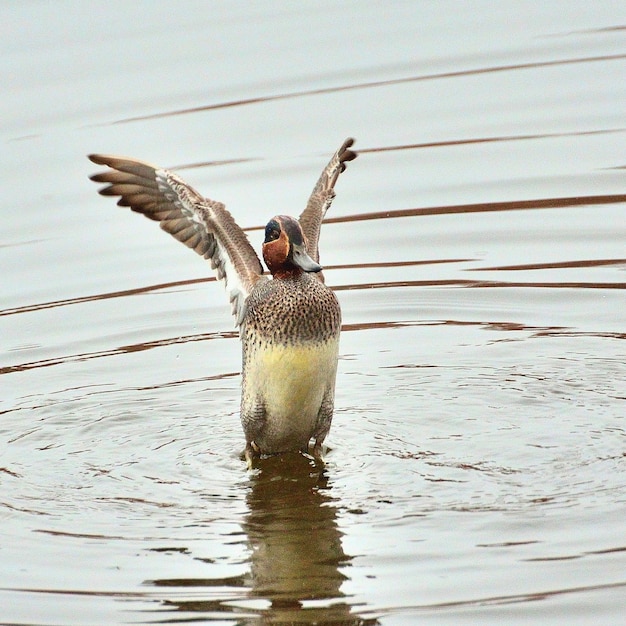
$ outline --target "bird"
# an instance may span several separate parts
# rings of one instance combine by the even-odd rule
[[[322,221],[335,196],[335,184],[348,163],[357,157],[353,138],[347,138],[333,155],[321,174],[299,218],[280,214],[270,218],[265,227],[262,255],[271,277],[266,276],[260,260],[246,235],[223,203],[202,196],[175,173],[132,158],[99,154],[87,155],[92,162],[109,168],[89,177],[93,182],[106,184],[98,190],[101,195],[118,197],[117,204],[159,222],[162,229],[209,261],[219,280],[224,281],[242,346],[242,369],[240,416],[245,438],[243,457],[250,469],[259,457],[297,451],[310,452],[315,459],[323,461],[323,443],[330,430],[333,414],[342,312],[336,294],[326,285],[319,260],[319,240]]]

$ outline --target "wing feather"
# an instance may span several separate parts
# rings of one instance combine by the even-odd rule
[[[348,137],[331,158],[328,164],[322,172],[312,192],[305,209],[299,218],[307,243],[307,250],[309,254],[315,261],[319,263],[319,238],[322,221],[335,196],[334,187],[339,176],[346,168],[346,163],[356,158],[358,154],[350,149],[354,143],[354,139]]]
[[[91,180],[107,185],[98,191],[105,196],[119,196],[118,205],[126,207],[160,223],[161,228],[209,261],[219,280],[224,280],[237,326],[242,323],[245,313],[245,301],[256,282],[262,278],[263,268],[247,237],[223,204],[203,197],[176,175],[168,171],[137,160],[114,156],[93,154],[88,157],[92,162],[112,168],[91,176]]]

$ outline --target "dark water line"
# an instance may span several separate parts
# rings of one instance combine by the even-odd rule
[[[547,139],[556,138],[593,136],[626,132],[626,128],[610,128],[610,129],[564,132],[479,137],[407,144],[357,149],[357,154],[380,153],[419,149],[424,149],[470,145]],[[262,161],[267,159],[260,157],[244,157],[221,160],[206,161],[166,166],[168,170],[178,171],[208,167],[212,167]]]
[[[129,289],[88,296],[52,301],[0,310],[0,317],[4,316],[24,313],[71,305],[122,297],[154,292],[158,290],[216,281],[216,277],[207,277],[200,279],[189,279],[181,281],[176,281]]]
[[[367,148],[358,150],[358,154],[387,152],[418,149],[446,147],[465,145],[520,141],[555,138],[574,137],[620,133],[626,132],[624,128],[597,130],[550,133],[498,136],[460,139],[399,145],[376,148]]]
[[[337,223],[419,216],[505,211],[543,209],[570,208],[574,207],[626,203],[626,194],[607,194],[605,195],[596,195],[549,198],[526,200],[480,203],[401,209],[389,211],[383,211],[326,218],[323,223]]]
[[[112,349],[64,356],[10,366],[0,367],[0,375],[7,374],[74,362],[80,362],[99,358],[144,351],[159,347],[182,344],[200,341],[238,337],[238,333],[234,331],[229,332],[203,333],[195,335],[181,336],[121,346]]]
[[[112,385],[112,388],[102,389],[85,392],[81,398],[85,398],[119,393],[121,389],[133,392],[137,392],[158,390],[185,385],[235,378],[239,376],[240,372],[228,372],[221,374],[184,379],[175,380],[152,385],[119,387]],[[63,403],[63,399],[53,402],[50,401],[50,397],[48,395],[44,403],[16,406],[6,410],[0,410],[0,415],[22,411],[30,411],[39,409],[50,406],[57,403]],[[91,386],[82,386],[80,387],[70,387],[66,389],[61,389],[50,395],[59,394],[65,394],[70,391],[77,389],[87,389]],[[5,468],[0,467],[0,473],[3,472],[13,475],[10,471]],[[63,364],[59,362],[53,364]],[[22,476],[16,475],[18,478]]]
[[[216,282],[218,278],[210,276],[205,278],[176,281],[99,294],[46,302],[0,310],[0,317],[5,316],[32,312],[66,306],[123,297],[155,292],[161,290],[205,283]],[[466,262],[471,262],[477,259],[435,259],[431,260],[387,262],[355,264],[332,265],[326,266],[326,269],[361,269],[402,267],[419,265]]]
[[[333,291],[346,291],[370,289],[409,287],[437,287],[504,288],[559,288],[582,289],[626,289],[626,283],[620,282],[592,282],[572,281],[550,282],[523,282],[483,280],[439,279],[435,280],[389,281],[363,283],[356,283],[332,286]],[[121,291],[25,306],[0,311],[0,316],[12,315],[89,302],[152,292],[160,289],[214,281],[213,277],[201,279],[193,279]],[[358,269],[364,267],[380,267],[386,264],[349,264],[335,266],[342,269]],[[531,268],[511,266],[499,268],[484,268],[485,271],[526,269],[543,269],[544,267]],[[588,265],[572,263],[573,264],[545,264],[545,268],[572,267],[584,267]],[[589,262],[588,266],[610,264]],[[466,271],[479,271],[483,268],[471,268]],[[623,264],[625,261],[617,261],[613,264]],[[448,261],[442,259],[441,263],[457,261],[452,260]],[[404,265],[420,265],[416,263],[407,263]]]
[[[550,35],[546,35],[546,37],[554,37],[552,38],[561,37],[575,35],[592,35],[616,32],[626,30],[626,26],[609,26],[607,27],[603,27],[586,29],[569,31],[565,33],[557,33]]]
[[[464,600],[407,606],[379,608],[374,611],[361,611],[361,615],[365,616],[371,613],[379,616],[396,613],[400,614],[409,611],[426,611],[472,607],[482,607],[533,602],[566,595],[585,593],[615,589],[626,588],[626,580],[611,583],[591,585],[507,595],[495,596],[488,596]],[[65,596],[81,596],[104,597],[132,599],[158,599],[159,595],[151,591],[105,591],[70,589],[20,588],[9,588],[5,587],[0,590],[5,591],[39,594],[49,594]],[[240,577],[231,577],[216,581],[208,580],[211,587],[220,586],[226,586],[239,589],[246,586],[242,582],[238,582]],[[160,586],[195,587],[203,581],[199,579],[189,580],[182,579],[177,581],[156,581]],[[224,585],[227,581],[231,584]]]
[[[326,224],[400,218],[407,217],[458,214],[524,210],[561,209],[588,206],[626,203],[626,194],[606,194],[602,195],[594,195],[542,198],[526,200],[503,201],[409,208],[347,215],[325,218],[323,223]],[[265,229],[264,225],[243,228],[248,232]]]
[[[113,598],[136,599],[151,599],[155,597],[154,593],[139,591],[105,591],[89,590],[69,589],[19,588],[1,587],[0,591],[18,592],[34,594],[47,594],[63,596],[77,596],[98,597]]]
[[[360,149],[355,151],[359,154],[380,153],[419,149],[424,149],[470,145],[547,139],[571,137],[579,137],[620,133],[626,132],[626,128],[611,128],[595,130],[531,134],[480,137],[395,145]],[[264,157],[244,157],[221,160],[206,161],[166,166],[168,170],[178,171],[208,167],[214,167],[244,163],[264,161]]]
[[[435,280],[387,281],[364,283],[356,283],[332,286],[333,291],[345,291],[369,289],[408,287],[431,287],[510,288],[560,288],[583,289],[626,289],[626,282],[587,282],[579,281],[537,282],[454,279],[438,279]],[[0,311],[0,317],[37,311],[53,308],[153,292],[157,290],[216,281],[214,277],[178,281],[96,295],[29,305],[7,309]],[[538,264],[534,266],[513,266],[482,268],[470,268],[465,271],[486,271],[528,269],[545,269],[573,267],[582,267],[613,264],[618,265],[626,263],[626,261],[621,259],[612,261],[586,261],[549,264]],[[361,269],[419,265],[423,264],[464,262],[472,259],[452,259],[445,260],[387,263],[347,264],[327,267],[329,269]]]
[[[500,281],[443,279],[444,280],[421,280],[366,283],[333,286],[333,291],[389,288],[412,287],[450,287],[455,288],[459,287],[470,288],[548,288],[559,289],[563,288],[576,289],[626,289],[626,283],[615,282],[522,282]]]
[[[235,339],[240,335],[235,331],[229,332],[207,333],[174,337],[122,346],[110,349],[69,355],[35,361],[9,366],[0,367],[0,375],[8,374],[77,362],[143,351],[166,346],[218,339]],[[403,323],[391,322],[378,322],[376,323],[344,325],[341,331],[360,330],[368,328],[387,328],[407,326],[418,324],[410,322]],[[221,378],[232,375],[230,373],[218,376]],[[169,382],[168,386],[176,383]]]
[[[513,604],[532,602],[539,600],[546,600],[553,597],[581,593],[586,593],[611,589],[617,589],[626,587],[626,580],[613,583],[601,584],[533,592],[517,594],[497,596],[490,596],[466,600],[454,601],[430,604],[397,607],[397,610],[393,608],[388,609],[387,612],[403,613],[409,611],[428,611],[442,609],[453,609],[467,607],[478,607]]]
[[[515,322],[473,321],[455,320],[411,320],[409,321],[389,321],[343,324],[341,331],[346,332],[380,329],[394,329],[415,326],[438,326],[442,325],[483,327],[488,330],[510,331],[532,331],[534,337],[562,336],[591,337],[601,337],[615,339],[626,339],[626,333],[578,331],[564,327],[534,327]],[[75,354],[8,366],[0,367],[0,375],[10,374],[48,367],[137,352],[168,346],[218,339],[236,339],[240,335],[235,331],[228,332],[206,333],[168,338],[123,346],[106,350]],[[150,386],[145,389],[154,389],[202,380],[212,380],[233,377],[239,373],[225,373],[212,377],[169,382],[162,385]],[[1,415],[8,411],[0,411]]]
[[[254,97],[164,112],[126,118],[114,121],[113,124],[120,124],[196,113],[228,108],[317,95],[322,95],[347,91],[378,88],[404,84],[414,82],[470,76],[529,69],[533,69],[584,63],[607,62],[626,58],[625,54],[596,56],[502,65],[466,70],[459,70],[406,77],[379,81],[375,81],[293,92],[262,97]]]
[[[186,170],[207,167],[212,167],[244,163],[264,160],[257,157],[251,157],[247,158],[237,158],[221,160],[208,161],[171,166],[166,169],[177,170]]]
[[[626,265],[626,259],[596,259],[592,260],[585,260],[560,262],[542,263],[487,267],[481,268],[469,268],[464,271],[506,271],[558,269],[579,268],[618,265]]]
[[[346,269],[377,269],[414,266],[440,264],[471,262],[477,261],[477,259],[471,258],[456,258],[452,259],[429,259],[413,261],[382,262],[370,263],[364,263],[342,264],[324,266],[324,268],[329,270]]]

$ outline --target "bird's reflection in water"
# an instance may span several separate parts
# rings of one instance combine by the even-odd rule
[[[249,509],[241,526],[250,552],[250,567],[246,574],[228,580],[168,580],[152,581],[153,585],[184,587],[219,586],[236,587],[244,592],[241,596],[246,608],[238,608],[232,597],[225,601],[214,599],[186,601],[165,601],[166,605],[185,612],[204,613],[240,626],[315,624],[322,626],[376,626],[379,620],[359,616],[340,589],[347,577],[342,571],[351,560],[344,552],[336,518],[337,510],[323,465],[302,454],[294,453],[257,460],[257,468],[251,476],[246,501]],[[267,608],[252,607],[248,601],[261,599],[267,602]]]
[[[247,502],[249,511],[243,526],[251,551],[250,596],[267,599],[271,604],[258,621],[251,620],[249,624],[296,624],[307,623],[340,625],[376,624],[356,616],[346,602],[340,588],[346,577],[341,570],[350,560],[343,550],[336,518],[336,510],[323,466],[303,455],[296,453],[263,459],[259,463],[258,473],[252,477]]]

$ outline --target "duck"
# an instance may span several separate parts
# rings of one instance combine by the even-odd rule
[[[317,460],[323,460],[323,443],[330,431],[333,415],[341,323],[341,309],[335,293],[326,285],[319,257],[320,226],[335,196],[335,185],[346,164],[356,158],[353,138],[347,138],[332,156],[320,176],[299,218],[281,214],[271,218],[265,226],[262,256],[271,277],[266,275],[261,262],[248,238],[223,203],[204,197],[173,172],[132,158],[100,154],[87,155],[91,162],[109,168],[89,177],[93,182],[106,184],[98,190],[101,195],[117,197],[117,204],[157,222],[163,230],[210,262],[219,280],[224,282],[242,347],[240,418],[245,438],[243,457],[250,469],[259,457],[297,451],[309,453]]]

